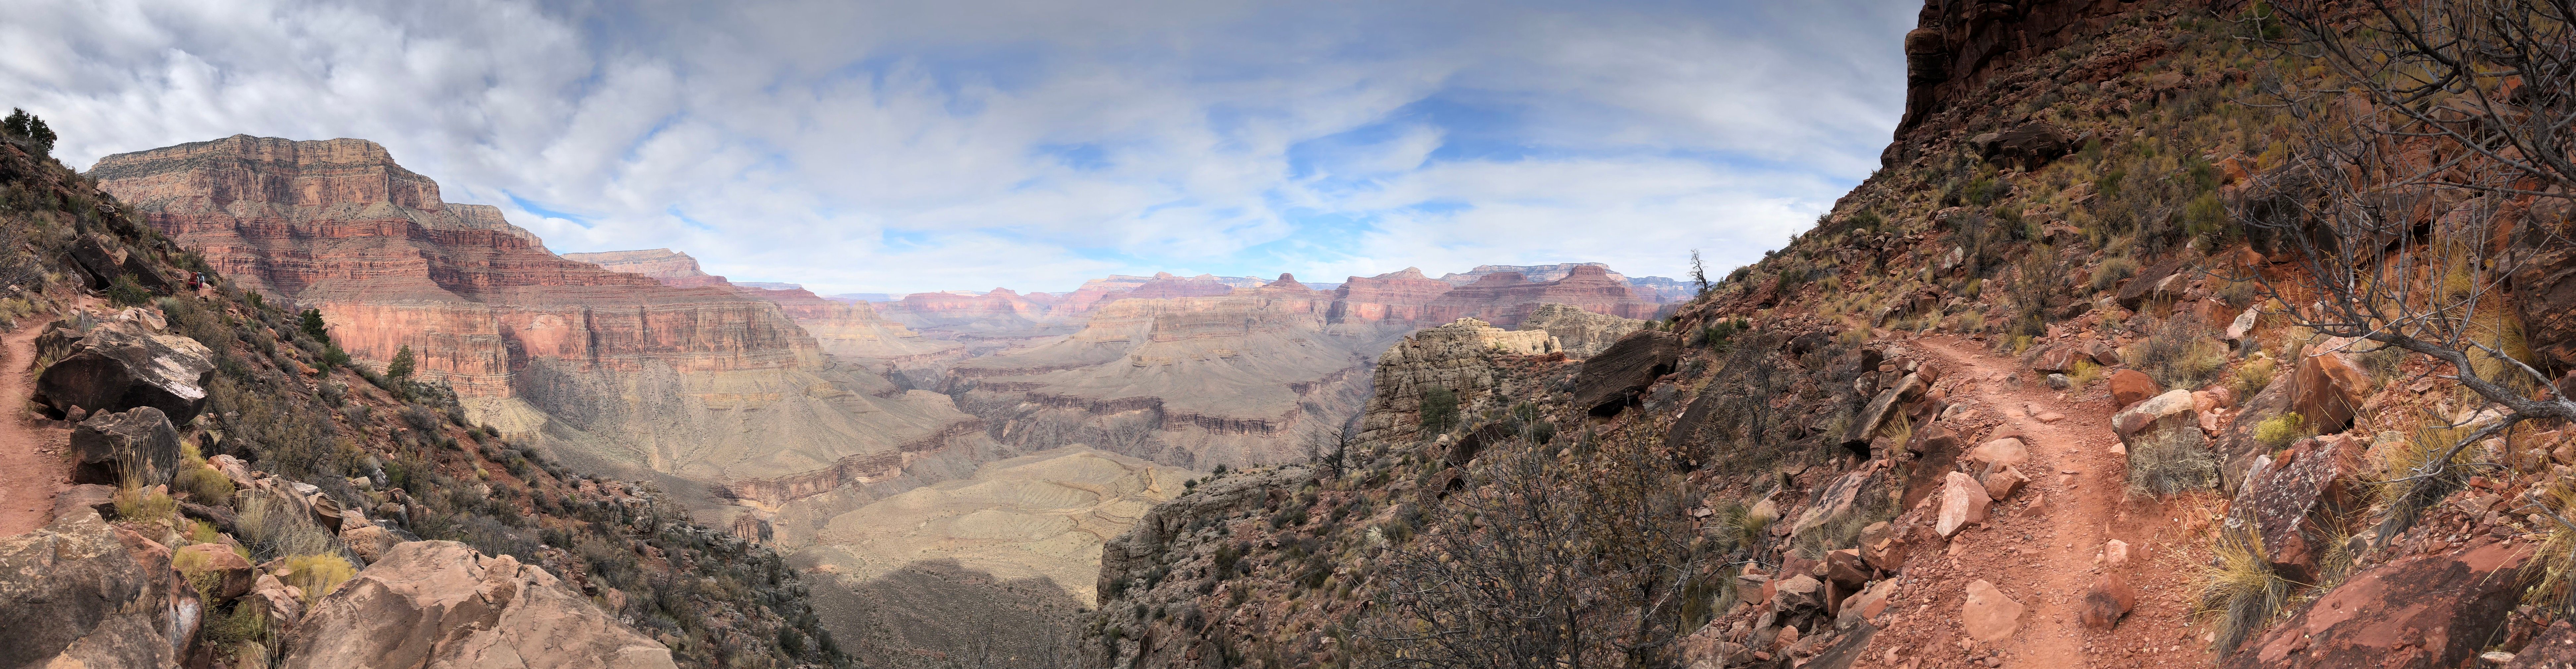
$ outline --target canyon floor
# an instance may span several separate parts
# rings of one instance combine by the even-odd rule
[[[2206,542],[2184,539],[2205,527],[2217,502],[2203,495],[2162,500],[2126,491],[2124,461],[2108,423],[2112,410],[2106,390],[2071,393],[2013,379],[2028,372],[2019,362],[1995,355],[1985,342],[1944,336],[1914,339],[1958,379],[1951,398],[1977,411],[1971,421],[1988,424],[1979,441],[2019,433],[2030,446],[2032,483],[2010,498],[1996,503],[1985,523],[1967,528],[1951,540],[1945,556],[1917,556],[1890,608],[1897,611],[1854,666],[1891,667],[2003,666],[2056,668],[2086,666],[2208,666],[2201,626],[2189,624],[2195,566],[2207,562]],[[2012,637],[1995,644],[1973,642],[1961,628],[1967,582],[1987,579],[2027,609]],[[2085,594],[2096,579],[2115,571],[2140,593],[2136,607],[2111,631],[2086,629],[2077,618]],[[2122,540],[2133,547],[2126,565],[2104,565],[2099,559],[2110,540]]]

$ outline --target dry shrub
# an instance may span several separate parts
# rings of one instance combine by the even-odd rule
[[[2210,566],[2204,567],[2199,579],[2201,592],[2195,613],[2210,624],[2214,633],[2214,649],[2222,656],[2233,651],[2282,611],[2288,600],[2293,584],[2271,568],[2263,556],[2260,537],[2247,527],[2222,531],[2214,550],[2214,559]]]
[[[251,494],[241,499],[237,521],[240,537],[259,557],[271,559],[284,556],[320,554],[337,550],[338,544],[336,536],[317,525],[297,502],[266,494]]]
[[[176,501],[158,488],[144,488],[133,481],[120,488],[114,497],[114,503],[119,520],[140,523],[150,523],[170,518],[176,511]]]
[[[2151,429],[2142,433],[2129,445],[2127,458],[2128,484],[2132,492],[2152,494],[2162,497],[2186,492],[2212,489],[2217,485],[2219,460],[2196,427],[2184,426],[2171,429]]]
[[[2131,363],[2149,374],[2164,388],[2198,388],[2217,377],[2227,364],[2227,349],[2207,326],[2194,317],[2183,316],[2168,319],[2156,325],[2145,340],[2131,347],[2128,357]]]
[[[282,580],[288,585],[301,589],[304,602],[308,607],[354,576],[357,570],[347,559],[335,554],[308,554],[291,556],[285,559],[284,566],[287,571]]]

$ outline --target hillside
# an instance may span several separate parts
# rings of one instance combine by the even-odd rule
[[[1226,472],[1199,481],[1104,548],[1098,610],[1083,632],[1085,667],[1359,666],[2556,666],[2568,638],[2567,522],[2570,359],[2568,173],[2530,155],[2572,148],[2514,123],[2567,109],[2565,68],[2475,80],[2412,107],[2350,82],[2373,81],[2370,58],[2335,60],[2327,45],[2397,35],[2385,18],[2347,7],[2327,17],[2199,2],[1930,3],[1907,38],[1908,110],[1878,170],[1793,241],[1657,322],[1579,361],[1510,341],[1510,333],[1466,322],[1420,332],[1382,355],[1358,441],[1307,464]],[[1438,281],[1412,273],[1350,282],[1355,318],[1418,314],[1437,305]],[[2485,154],[2453,144],[2463,136],[2524,143]]]
[[[530,666],[848,666],[803,599],[804,587],[782,557],[756,544],[691,522],[690,513],[652,484],[575,473],[527,444],[470,423],[450,384],[353,367],[327,315],[287,310],[271,277],[235,277],[156,230],[128,203],[46,156],[49,140],[12,131],[0,138],[0,221],[9,293],[4,299],[8,402],[29,410],[9,417],[0,460],[10,463],[0,535],[0,568],[16,575],[0,591],[0,666],[381,666],[511,656]],[[424,181],[388,169],[333,183],[388,199],[427,204]],[[469,212],[425,226],[508,245],[527,240]]]

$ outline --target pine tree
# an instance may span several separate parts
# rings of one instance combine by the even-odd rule
[[[413,352],[408,345],[402,345],[386,369],[385,375],[392,378],[401,379],[407,379],[413,374],[415,367],[415,360]]]
[[[48,154],[54,145],[57,136],[41,119],[20,109],[13,108],[12,113],[4,119],[0,119],[0,131],[4,131],[9,135],[25,139],[36,148],[39,154]]]

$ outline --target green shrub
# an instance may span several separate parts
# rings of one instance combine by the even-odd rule
[[[2249,397],[2270,386],[2276,375],[2278,366],[2275,360],[2268,358],[2261,358],[2242,365],[2237,369],[2234,389],[2238,397]]]
[[[134,279],[131,274],[118,276],[106,290],[106,296],[112,305],[122,307],[143,306],[152,302],[152,295]]]
[[[2277,451],[2304,437],[2310,436],[2311,432],[2306,419],[2298,412],[2286,412],[2259,422],[2255,427],[2254,436],[2258,444],[2269,450]]]
[[[195,502],[211,505],[229,505],[236,490],[235,484],[226,476],[212,467],[200,465],[193,467],[185,467],[174,480],[174,488],[188,493]]]
[[[1457,397],[1454,392],[1442,386],[1431,386],[1423,391],[1420,410],[1421,424],[1426,434],[1434,434],[1443,433],[1456,426],[1459,418]]]
[[[282,580],[287,584],[301,589],[305,604],[309,606],[354,576],[357,571],[347,559],[335,554],[307,554],[287,557],[284,565],[287,572]]]
[[[114,505],[120,520],[142,523],[149,523],[170,518],[176,511],[176,501],[156,488],[143,488],[137,483],[124,486],[114,495]]]

